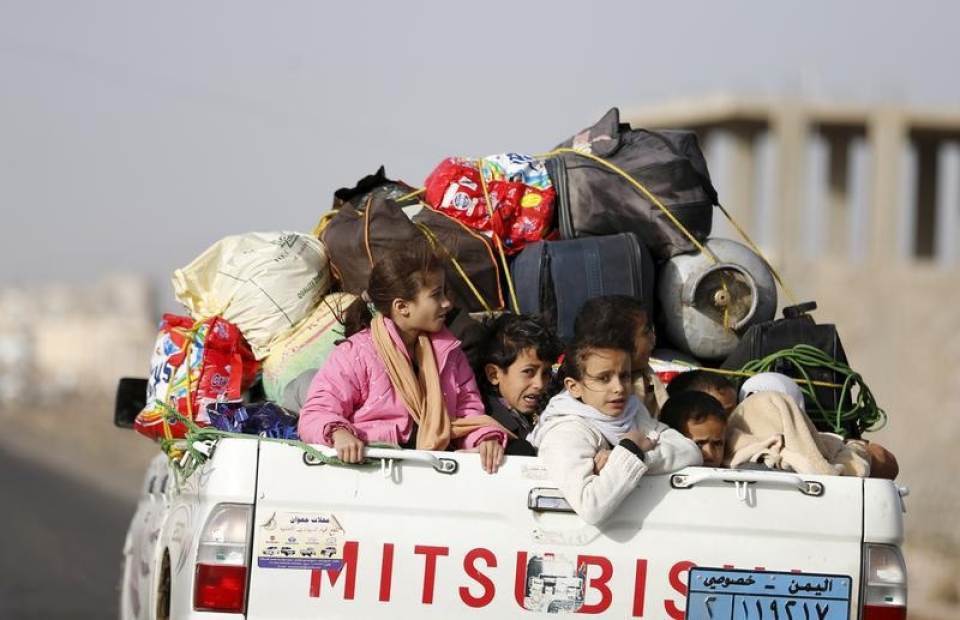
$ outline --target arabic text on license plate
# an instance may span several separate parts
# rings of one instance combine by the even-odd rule
[[[848,576],[822,574],[732,570],[696,567],[690,570],[685,620],[848,620],[852,579]]]

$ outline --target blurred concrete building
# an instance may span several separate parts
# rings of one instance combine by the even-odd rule
[[[109,394],[114,390],[118,378],[125,375],[146,376],[150,352],[155,335],[154,309],[151,286],[144,277],[112,276],[88,285],[46,285],[33,288],[13,288],[0,291],[0,405],[16,402],[51,401],[67,396]]]
[[[929,262],[955,269],[960,260],[960,109],[940,110],[737,98],[722,96],[629,111],[623,117],[636,126],[695,129],[700,135],[724,204],[775,261],[789,268],[792,257],[819,258],[827,256],[846,262],[883,264]],[[733,230],[721,223],[718,232]]]
[[[938,468],[954,469],[959,464],[955,446],[960,440],[960,167],[960,108],[937,110],[724,97],[716,97],[625,111],[622,118],[636,127],[694,129],[699,133],[721,201],[779,269],[797,301],[816,300],[820,309],[813,314],[819,322],[836,322],[852,366],[861,373],[890,417],[886,428],[871,437],[890,447],[899,456],[903,482],[914,488],[908,506],[925,515],[948,515],[960,504],[960,488],[929,472]],[[914,521],[907,517],[911,539],[960,549],[960,532],[947,519]],[[738,235],[716,210],[713,235],[738,239]],[[781,306],[791,303],[781,295]]]

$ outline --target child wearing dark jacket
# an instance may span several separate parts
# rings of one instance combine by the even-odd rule
[[[525,439],[536,424],[536,419],[549,397],[548,388],[551,382],[553,365],[562,350],[562,345],[552,331],[538,319],[530,316],[506,313],[487,324],[488,333],[474,353],[474,367],[487,413],[517,437],[507,442],[506,454],[536,456],[537,450]]]

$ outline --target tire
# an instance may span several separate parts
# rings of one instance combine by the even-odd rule
[[[169,553],[165,552],[163,558],[160,575],[160,579],[158,583],[156,611],[155,619],[159,620],[169,620],[170,616],[171,586],[170,560]]]

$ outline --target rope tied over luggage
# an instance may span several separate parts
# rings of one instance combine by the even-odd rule
[[[847,434],[843,423],[856,422],[864,431],[877,431],[886,424],[887,414],[877,403],[871,391],[861,376],[848,365],[838,361],[828,354],[812,345],[799,344],[746,363],[741,370],[753,374],[772,371],[782,366],[781,361],[789,364],[803,379],[794,379],[809,400],[814,404],[815,412],[832,427],[833,431],[841,435]],[[827,384],[827,386],[841,389],[835,410],[828,410],[818,400],[815,388],[823,383],[812,381],[808,371],[812,368],[827,369],[844,378],[842,384]],[[852,404],[849,408],[844,408],[844,403],[849,399]]]
[[[309,444],[299,440],[282,439],[224,431],[213,427],[201,427],[192,420],[164,403],[157,401],[158,406],[163,410],[164,421],[168,428],[171,423],[180,422],[187,430],[183,438],[166,437],[160,440],[160,448],[169,458],[177,479],[178,487],[198,469],[210,459],[213,453],[213,448],[218,441],[225,438],[245,439],[286,445],[298,448],[317,462],[326,465],[348,465],[338,458],[329,457]],[[397,447],[389,444],[370,443],[369,447]],[[367,459],[361,465],[375,465],[374,460]]]
[[[490,306],[453,253],[444,245],[434,231],[429,228],[426,224],[414,222],[415,226],[419,229],[435,251],[439,249],[443,251],[443,256],[449,259],[455,270],[487,313],[492,311]]]
[[[491,233],[496,245],[502,264],[507,283],[512,306],[515,313],[520,314],[520,308],[509,266],[500,236],[493,230],[494,212],[490,199],[488,188],[484,174],[484,159],[478,159],[477,163],[481,188],[483,193],[486,206],[490,220],[491,229]]]
[[[699,370],[732,378],[738,387],[746,379],[760,373],[775,371],[786,363],[795,370],[799,377],[791,377],[813,404],[815,414],[829,425],[836,434],[846,435],[845,422],[856,422],[863,431],[873,432],[885,427],[887,414],[877,403],[871,391],[860,374],[844,363],[838,361],[820,349],[806,344],[799,344],[746,363],[740,370],[702,367],[675,361],[669,363],[686,366],[692,370]],[[841,389],[835,410],[828,410],[819,401],[815,392],[818,387]],[[809,370],[814,368],[827,369],[843,378],[842,383],[815,380],[810,377]],[[844,409],[844,404],[849,398],[853,405]]]
[[[537,157],[545,159],[566,153],[577,155],[594,161],[608,168],[623,178],[634,187],[649,201],[661,210],[666,216],[688,239],[699,251],[709,257],[715,265],[720,262],[717,256],[710,250],[697,240],[695,236],[677,219],[675,215],[666,208],[659,199],[642,184],[617,165],[592,153],[567,147],[559,147],[551,151]]]
[[[609,161],[592,153],[567,147],[559,147],[547,153],[536,156],[544,159],[567,153],[586,158],[603,166],[620,176],[641,193],[646,199],[657,207],[687,238],[701,253],[705,255],[715,264],[719,264],[720,260],[711,250],[699,241],[651,191],[621,168]],[[723,206],[718,204],[721,211],[734,227],[745,242],[764,262],[785,294],[793,304],[797,303],[795,298],[791,291],[784,283],[778,272],[748,235]]]

